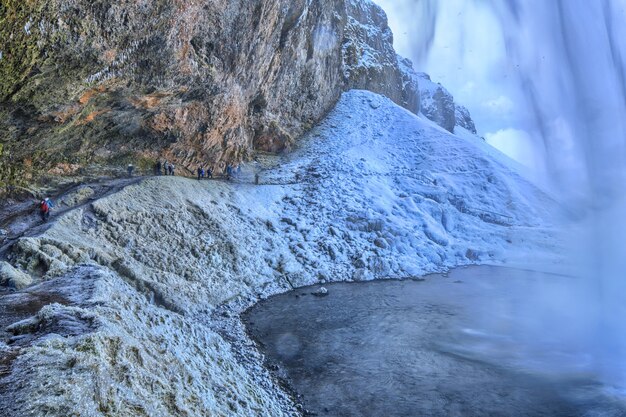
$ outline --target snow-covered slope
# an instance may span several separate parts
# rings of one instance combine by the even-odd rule
[[[20,240],[14,251],[12,265],[45,282],[2,303],[30,303],[35,296],[57,302],[7,329],[3,357],[11,358],[10,372],[0,380],[3,393],[0,407],[11,415],[126,415],[268,415],[277,416],[297,413],[287,396],[273,383],[252,350],[243,355],[225,325],[230,318],[213,314],[216,307],[225,303],[240,309],[267,295],[319,281],[410,277],[451,267],[480,262],[503,262],[531,253],[548,254],[556,250],[549,226],[553,202],[516,172],[505,157],[494,154],[480,138],[460,138],[372,93],[350,90],[322,124],[311,130],[297,151],[260,175],[261,186],[244,182],[197,181],[181,178],[153,178],[65,215],[42,236]]]

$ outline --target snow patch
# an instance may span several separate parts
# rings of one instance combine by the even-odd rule
[[[334,281],[413,277],[466,264],[513,262],[534,255],[556,263],[552,254],[560,249],[549,226],[555,203],[519,173],[514,163],[475,137],[470,140],[453,135],[376,94],[363,91],[346,92],[327,119],[308,133],[298,148],[279,165],[261,172],[261,185],[167,177],[150,179],[66,214],[41,236],[22,239],[16,246],[13,266],[53,287],[64,286],[69,305],[55,303],[10,329],[23,346],[6,380],[13,415],[66,415],[72,411],[93,415],[289,415],[297,413],[288,395],[275,385],[243,335],[235,345],[233,332],[242,333],[233,318],[214,314],[226,303],[240,310],[269,295],[306,285]],[[53,390],[43,381],[61,381]],[[239,355],[237,345],[248,353]]]

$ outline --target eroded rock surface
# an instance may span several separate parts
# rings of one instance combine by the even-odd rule
[[[112,2],[84,0],[37,0],[25,2],[3,2],[0,11],[0,159],[0,182],[24,181],[42,174],[75,175],[84,165],[95,162],[116,163],[133,160],[140,168],[149,168],[156,158],[166,158],[183,169],[178,172],[191,174],[200,162],[219,171],[228,163],[248,158],[253,148],[275,152],[290,148],[296,138],[328,113],[346,88],[362,88],[382,93],[416,113],[419,108],[416,86],[399,71],[385,12],[368,0],[243,0],[215,2],[169,0]]]

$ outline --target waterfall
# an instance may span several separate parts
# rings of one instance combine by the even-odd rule
[[[568,213],[563,220],[563,228],[570,246],[568,250],[572,274],[577,276],[569,293],[562,292],[529,299],[528,304],[552,302],[551,306],[538,307],[536,311],[567,310],[566,322],[550,324],[550,332],[563,332],[562,343],[568,347],[582,353],[588,363],[588,368],[607,384],[625,388],[626,382],[626,0],[465,0],[465,5],[487,7],[499,23],[499,29],[504,39],[507,64],[515,69],[516,82],[526,97],[526,108],[536,133],[537,155],[544,155],[547,178]],[[436,17],[419,12],[422,21],[415,23],[426,41],[415,41],[416,56],[424,56],[432,42]],[[403,0],[398,4],[413,4],[416,10],[441,11],[444,5],[432,0]],[[468,31],[483,29],[464,21]]]
[[[506,41],[507,56],[519,66],[519,81],[528,98],[529,106],[543,141],[549,178],[563,193],[562,200],[569,210],[576,214],[576,221],[566,223],[571,243],[571,263],[580,278],[570,294],[554,295],[570,301],[559,305],[579,312],[578,320],[562,326],[580,326],[578,342],[590,357],[593,368],[607,382],[623,386],[626,381],[626,237],[626,27],[626,0],[556,0],[550,1],[492,0],[493,9],[499,18]]]

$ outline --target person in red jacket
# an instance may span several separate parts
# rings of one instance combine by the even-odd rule
[[[50,214],[50,209],[54,206],[49,198],[44,198],[46,199],[41,200],[39,204],[40,215],[42,219],[42,221],[46,222],[49,218]]]

